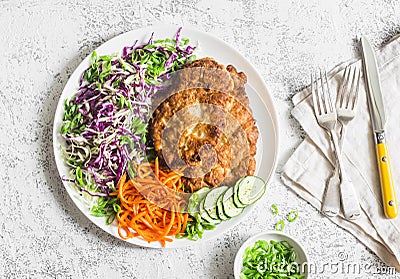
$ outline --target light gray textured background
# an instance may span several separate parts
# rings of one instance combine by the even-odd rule
[[[344,60],[352,58],[358,54],[356,39],[362,33],[368,35],[377,46],[400,32],[400,5],[398,1],[349,0],[321,1],[313,0],[297,1],[280,0],[146,1],[83,1],[79,0],[61,1],[13,1],[1,0],[0,5],[0,174],[1,187],[0,210],[0,278],[233,278],[233,258],[243,240],[254,234],[271,228],[277,219],[268,211],[272,201],[286,211],[296,208],[300,211],[300,219],[284,230],[298,238],[309,253],[312,262],[318,264],[320,273],[313,278],[400,278],[400,275],[375,275],[364,268],[359,275],[351,275],[329,269],[322,272],[323,264],[331,262],[358,263],[364,266],[368,264],[384,267],[380,260],[350,235],[320,215],[318,211],[289,191],[279,180],[279,169],[300,142],[302,133],[298,125],[289,115],[291,106],[290,97],[298,90],[307,85],[311,71],[319,66],[331,67]],[[105,233],[89,222],[74,205],[64,189],[56,169],[53,157],[51,131],[56,104],[69,76],[85,56],[102,43],[115,36],[129,30],[154,24],[160,22],[184,25],[189,24],[219,37],[236,48],[259,70],[274,96],[281,126],[281,149],[278,171],[269,186],[267,199],[258,204],[251,218],[212,241],[195,243],[190,248],[161,250],[143,249],[129,245]]]

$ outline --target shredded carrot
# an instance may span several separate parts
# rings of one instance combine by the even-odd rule
[[[133,179],[127,180],[126,173],[122,176],[113,195],[117,195],[120,200],[121,206],[121,210],[117,213],[118,227],[118,233],[122,239],[127,239],[135,237],[140,237],[149,242],[159,241],[164,248],[165,243],[173,241],[172,237],[185,231],[187,222],[189,219],[188,213],[182,212],[186,205],[186,200],[178,194],[184,192],[181,188],[181,174],[173,172],[167,173],[161,170],[158,161],[157,157],[154,163],[144,163],[136,167],[138,176]]]

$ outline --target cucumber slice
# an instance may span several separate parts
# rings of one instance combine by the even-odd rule
[[[233,201],[236,207],[238,207],[242,208],[246,207],[246,205],[240,202],[238,195],[238,187],[240,183],[244,178],[245,177],[243,177],[239,179],[235,184],[233,188],[233,193],[234,193],[233,197]]]
[[[237,207],[234,203],[234,195],[233,188],[231,187],[224,193],[223,200],[222,199],[223,208],[225,215],[231,217],[235,217],[242,213],[242,212],[244,208],[242,207]]]
[[[212,219],[219,220],[217,212],[217,202],[218,198],[229,188],[226,186],[220,186],[216,188],[214,188],[209,192],[207,194],[204,199],[204,208],[208,214]]]
[[[246,176],[238,183],[237,190],[237,196],[240,203],[247,206],[254,203],[256,201],[262,197],[265,192],[266,184],[261,178],[254,176]]]
[[[220,219],[216,220],[211,218],[204,207],[205,199],[203,199],[200,203],[199,210],[200,216],[206,223],[213,224],[217,224],[221,223],[221,221]]]
[[[195,213],[199,212],[200,208],[200,203],[211,189],[207,187],[204,187],[193,193],[189,199],[188,204],[188,212],[191,216],[195,216]]]
[[[219,219],[223,220],[226,221],[224,220],[228,220],[231,218],[225,214],[223,208],[223,196],[225,195],[220,195],[220,196],[217,201],[217,212]]]

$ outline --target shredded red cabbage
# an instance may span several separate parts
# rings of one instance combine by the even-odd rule
[[[150,115],[150,107],[152,99],[161,86],[161,76],[180,68],[186,63],[193,61],[195,47],[189,45],[189,40],[180,38],[180,28],[174,39],[158,40],[154,41],[153,34],[147,43],[137,46],[138,40],[131,46],[125,46],[122,50],[122,54],[99,56],[93,51],[90,66],[83,72],[78,91],[70,100],[65,101],[65,113],[61,132],[66,142],[66,147],[64,151],[66,162],[71,168],[71,177],[64,180],[74,183],[78,190],[85,193],[89,196],[101,196],[108,197],[110,193],[114,191],[118,181],[125,172],[129,161],[139,163],[145,158],[147,145],[146,141],[147,125]]]

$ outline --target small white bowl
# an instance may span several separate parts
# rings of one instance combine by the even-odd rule
[[[244,242],[238,251],[235,258],[234,267],[234,273],[235,279],[240,279],[240,275],[243,263],[243,255],[246,248],[250,246],[253,246],[256,241],[260,240],[264,240],[268,241],[273,240],[278,242],[281,241],[287,241],[295,250],[297,255],[296,262],[298,265],[299,269],[304,277],[306,279],[308,278],[308,269],[307,265],[309,262],[308,257],[305,251],[301,245],[294,239],[290,236],[284,233],[275,231],[266,231],[268,232],[263,232],[253,236]]]

